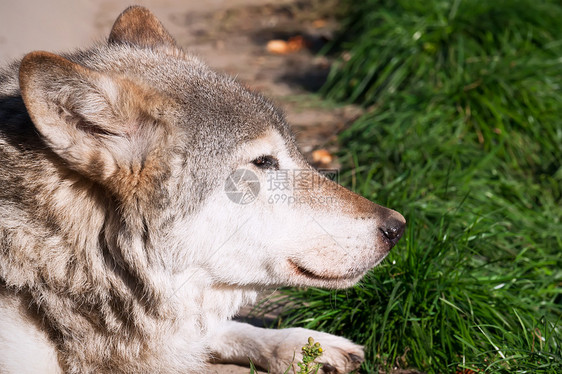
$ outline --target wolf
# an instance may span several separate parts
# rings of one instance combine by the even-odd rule
[[[117,19],[106,41],[90,48],[60,55],[40,51],[31,53],[0,71],[0,373],[202,373],[209,361],[252,363],[280,374],[300,360],[300,349],[310,336],[323,345],[321,373],[346,373],[357,368],[364,358],[362,347],[344,338],[300,328],[264,329],[231,320],[242,306],[255,302],[260,291],[281,286],[350,287],[382,260],[401,237],[406,223],[402,215],[365,199],[331,181],[310,166],[298,150],[284,117],[268,100],[226,76],[213,71],[182,49],[149,10],[136,6],[126,9]],[[282,182],[284,199],[271,200],[271,182]]]

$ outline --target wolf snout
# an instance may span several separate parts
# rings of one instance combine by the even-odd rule
[[[379,229],[382,235],[385,240],[389,245],[388,251],[397,243],[402,236],[404,232],[406,222],[403,216],[397,212],[393,212],[392,216],[386,219]]]

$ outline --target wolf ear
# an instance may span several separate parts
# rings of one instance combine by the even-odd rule
[[[166,135],[165,122],[160,119],[164,99],[155,93],[150,93],[127,80],[106,75],[86,68],[59,56],[46,52],[32,52],[24,57],[20,65],[19,78],[22,97],[31,119],[48,146],[65,161],[69,167],[95,180],[102,182],[115,175],[117,171],[134,169],[134,165],[144,162],[152,144],[156,143],[156,138]]]
[[[113,26],[108,40],[110,44],[119,44],[123,43],[146,47],[171,46],[177,47],[176,42],[163,26],[161,22],[157,19],[155,15],[145,8],[140,6],[131,6],[121,13],[115,22]]]

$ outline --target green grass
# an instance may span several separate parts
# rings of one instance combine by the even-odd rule
[[[302,307],[282,316],[283,323],[310,327],[344,335],[366,345],[367,360],[363,370],[371,374],[392,366],[415,367],[432,374],[470,370],[494,373],[561,373],[562,369],[562,26],[562,4],[558,1],[534,0],[387,0],[365,0],[361,2],[349,2],[342,34],[334,47],[343,52],[322,92],[332,100],[360,103],[369,111],[341,135],[342,182],[370,199],[402,212],[408,221],[407,233],[386,261],[354,288],[340,292],[320,290],[286,291],[290,297],[306,300]]]

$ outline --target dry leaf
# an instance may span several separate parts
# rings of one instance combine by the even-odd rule
[[[306,42],[302,36],[296,36],[290,38],[287,43],[289,48],[289,52],[294,52],[298,51],[302,49],[306,46]]]
[[[308,45],[302,36],[293,36],[288,41],[280,40],[271,40],[267,43],[266,48],[268,52],[276,54],[286,54],[296,52],[302,49]]]
[[[333,160],[333,158],[332,154],[325,149],[320,149],[312,152],[312,158],[314,163],[326,164],[330,164]]]
[[[326,26],[326,20],[322,19],[318,19],[318,20],[313,21],[312,26],[315,28],[321,28]]]
[[[289,50],[287,42],[282,40],[270,40],[267,44],[266,48],[268,52],[276,54],[285,54],[289,52]]]

